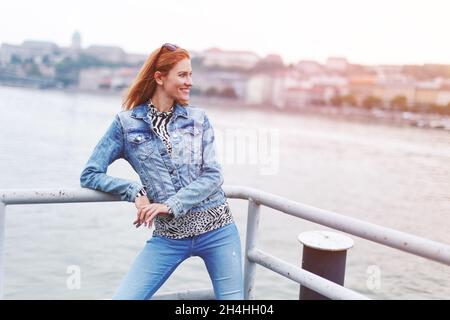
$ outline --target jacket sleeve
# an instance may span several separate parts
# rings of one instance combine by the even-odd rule
[[[120,195],[120,199],[124,201],[133,202],[137,194],[142,187],[140,183],[120,178],[110,176],[106,174],[108,166],[116,160],[123,157],[124,153],[123,129],[117,114],[104,135],[96,145],[90,157],[81,173],[80,180],[81,187],[93,189],[113,194]]]
[[[195,205],[199,203],[215,192],[224,182],[221,166],[216,158],[216,154],[214,132],[208,118],[205,113],[205,116],[203,125],[202,148],[202,157],[201,172],[197,179],[186,186],[180,189],[177,193],[166,200],[163,203],[170,207],[171,211],[175,218],[183,216]]]

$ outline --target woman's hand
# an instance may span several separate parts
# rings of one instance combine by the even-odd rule
[[[148,200],[147,196],[139,196],[135,198],[135,205],[137,209],[139,209],[144,206],[150,204],[149,199]]]
[[[151,228],[154,219],[158,214],[163,215],[170,216],[169,212],[169,208],[167,205],[159,203],[154,203],[150,204],[148,203],[142,205],[138,207],[138,210],[136,220],[132,223],[138,228],[143,224],[148,227]]]

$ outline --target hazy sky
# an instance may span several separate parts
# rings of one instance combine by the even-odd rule
[[[302,59],[314,59],[323,63],[328,56],[346,56],[351,62],[364,64],[443,63],[450,64],[450,0],[292,0],[267,1],[263,0],[227,0],[223,1],[203,0],[182,1],[178,0],[145,1],[129,0],[65,0],[61,1],[3,0],[0,5],[0,42],[19,44],[28,39],[52,41],[62,46],[69,46],[74,30],[81,32],[83,48],[92,44],[117,45],[130,52],[147,54],[165,42],[172,42],[191,50],[201,50],[212,47],[234,50],[251,50],[262,56],[271,53],[279,53],[287,64]]]

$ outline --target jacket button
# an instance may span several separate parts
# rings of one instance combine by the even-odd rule
[[[141,136],[139,136],[135,138],[134,141],[137,142],[141,141]]]

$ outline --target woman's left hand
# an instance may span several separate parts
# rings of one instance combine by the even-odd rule
[[[137,226],[135,227],[137,228],[141,226],[143,224],[148,227],[151,228],[153,221],[153,220],[158,214],[165,215],[169,216],[169,209],[167,205],[159,203],[150,203],[152,204],[145,205],[139,208],[136,220],[132,223]]]

